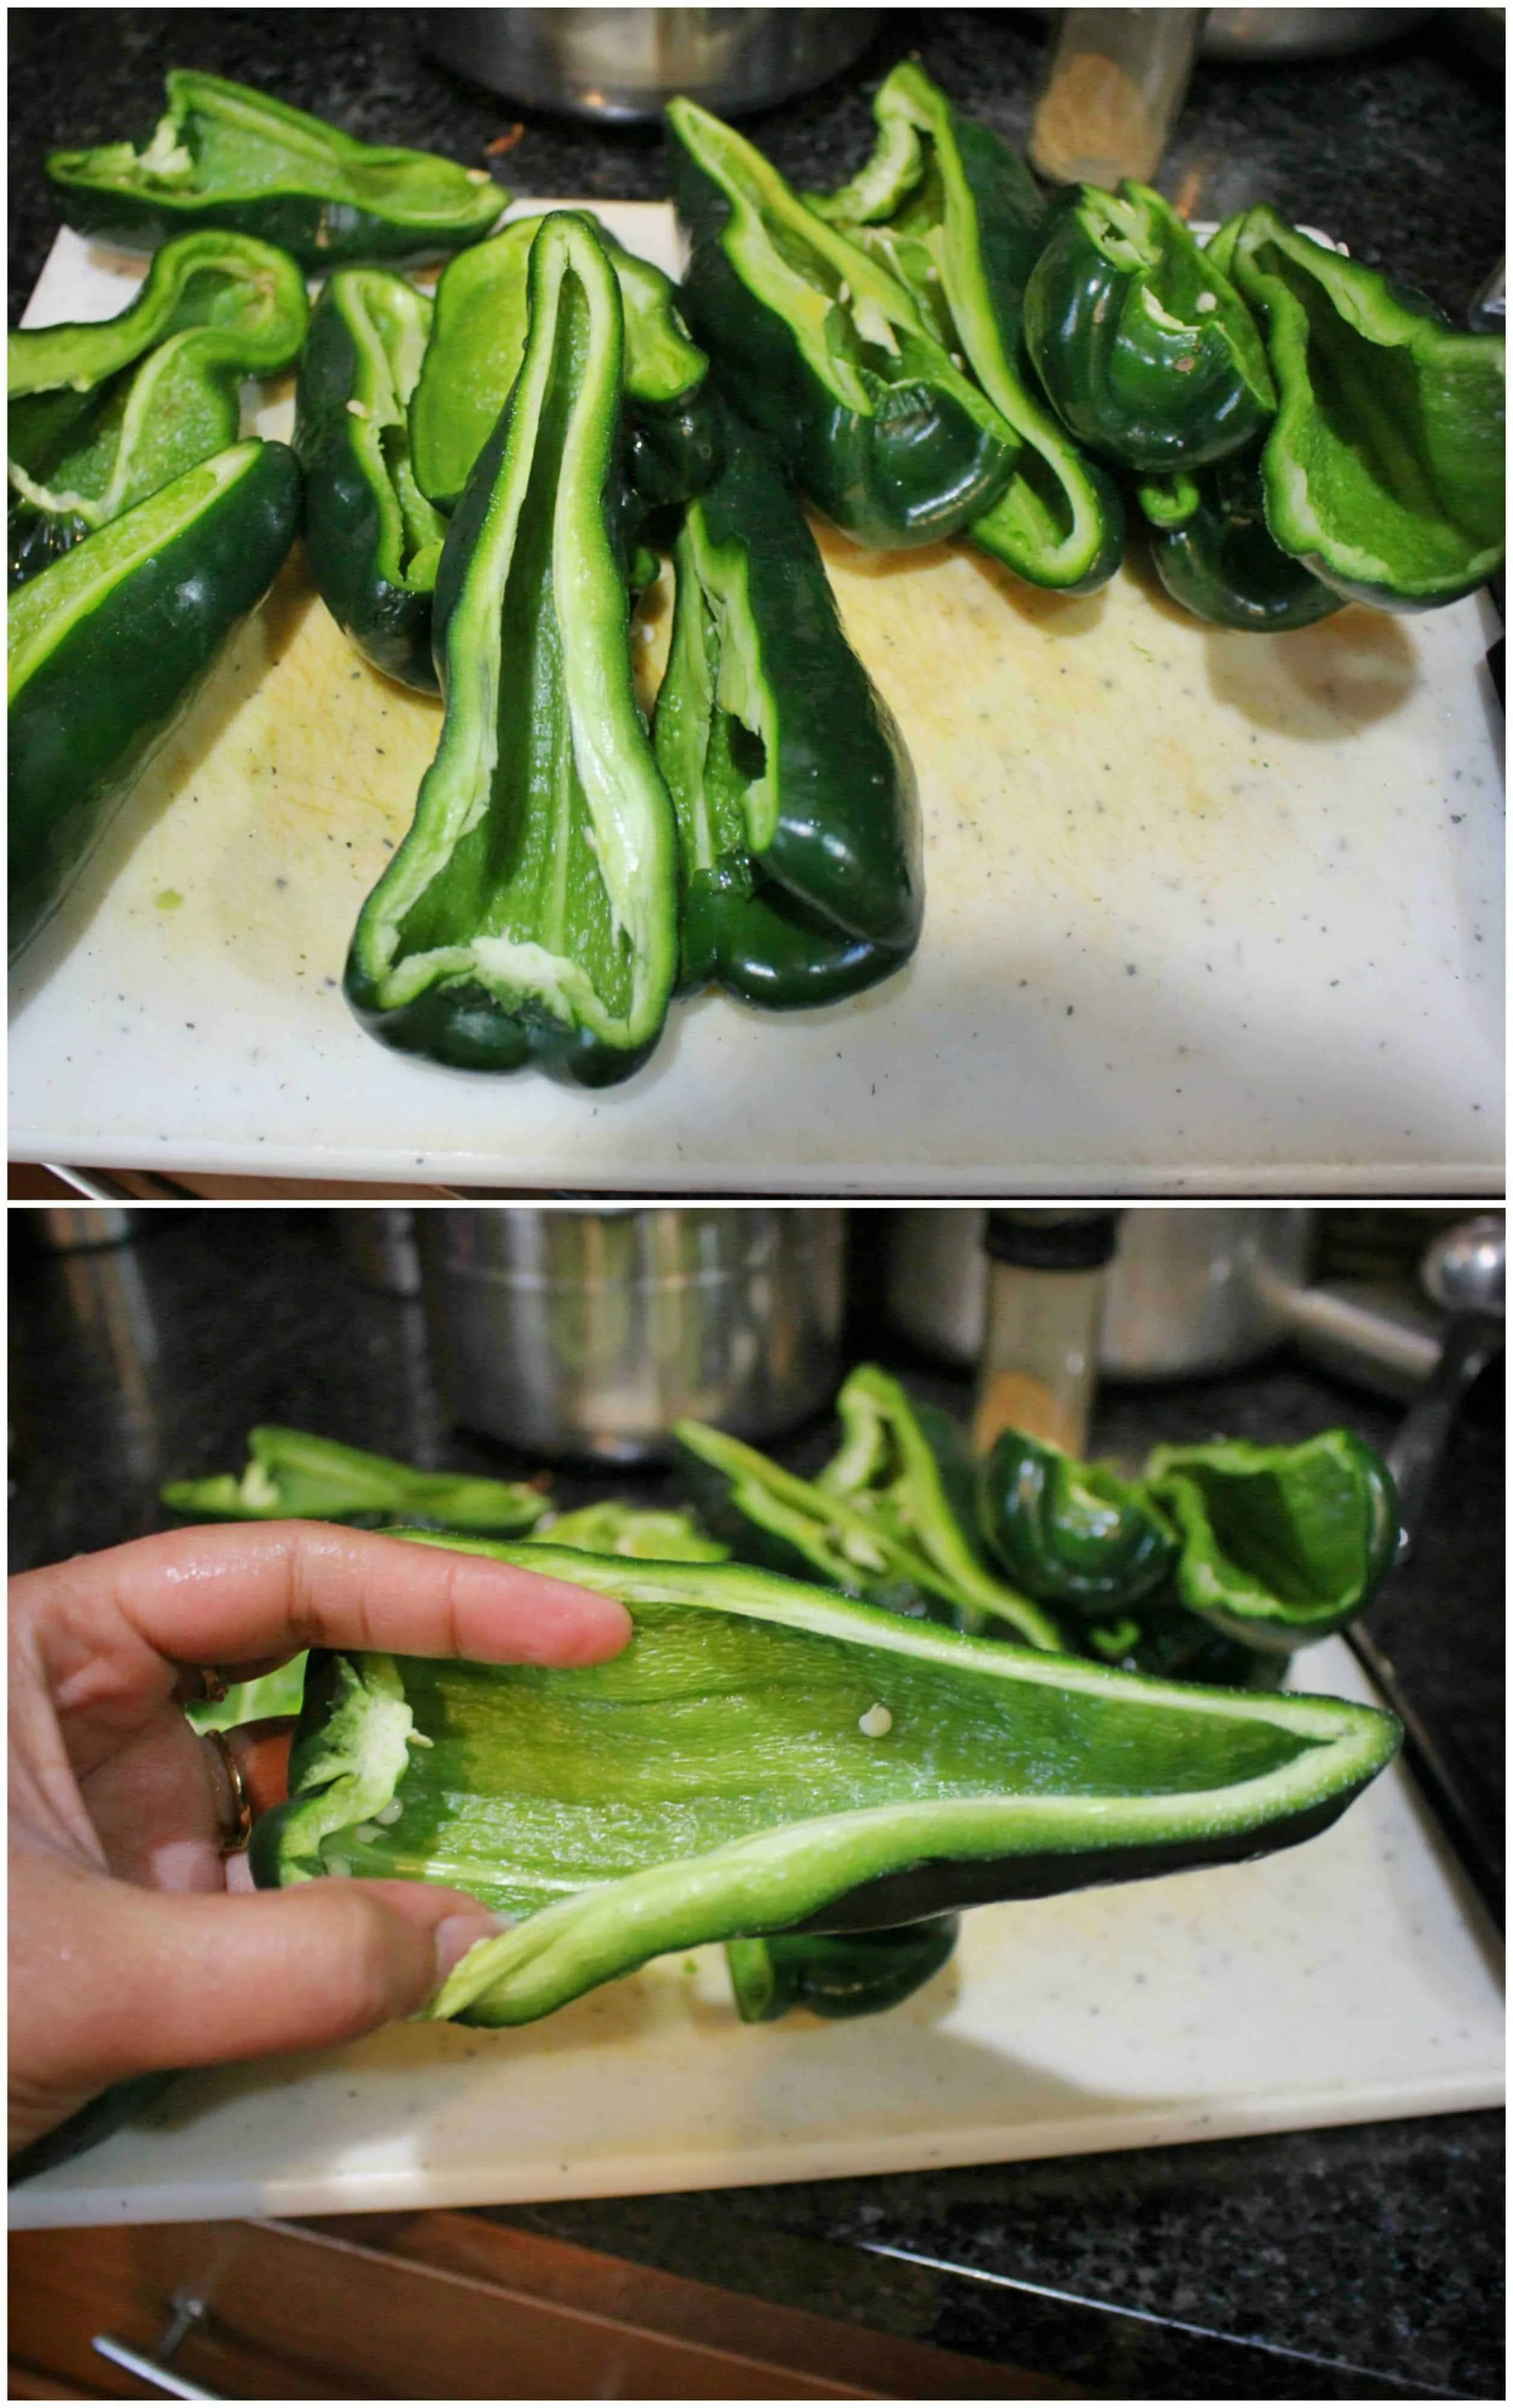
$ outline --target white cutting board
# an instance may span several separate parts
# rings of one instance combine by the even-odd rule
[[[1024,2159],[1491,2106],[1504,2099],[1499,1945],[1402,1773],[1391,1768],[1326,1835],[1262,1862],[967,1914],[953,1963],[901,2008],[873,2018],[828,2025],[804,2014],[749,2029],[736,2020],[719,1949],[662,1960],[534,2026],[504,2032],[406,2025],[353,2046],[180,2080],[150,2120],[11,2193],[11,2223],[20,2227],[374,2211],[653,2192]],[[1347,1649],[1333,1641],[1308,1654],[1304,1686],[1374,1702]]]
[[[1273,638],[1207,628],[1179,614],[1128,571],[1086,600],[1042,594],[962,550],[870,555],[826,533],[823,547],[851,637],[901,720],[918,770],[926,831],[927,927],[914,964],[865,998],[798,1016],[765,1017],[713,995],[676,1008],[656,1059],[623,1088],[589,1096],[530,1074],[487,1081],[387,1054],[351,1020],[339,983],[354,912],[406,828],[440,711],[384,681],[352,654],[295,570],[223,664],[193,720],[148,777],[56,924],[12,979],[10,1153],[17,1157],[247,1173],[591,1191],[861,1193],[1472,1193],[1501,1187],[1503,1144],[1500,718],[1483,661],[1493,616],[1481,597],[1416,619],[1352,609],[1315,629]],[[62,234],[26,321],[111,315],[130,294],[137,267]],[[627,244],[675,268],[675,225],[666,205],[603,205],[599,213]],[[654,673],[667,642],[665,577],[641,652]],[[288,431],[287,396],[258,414],[264,432]]]

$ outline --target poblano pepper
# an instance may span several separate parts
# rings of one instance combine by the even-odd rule
[[[668,107],[676,203],[693,242],[682,298],[693,335],[709,353],[727,399],[771,441],[786,472],[810,500],[860,544],[882,548],[927,543],[955,533],[991,508],[1008,481],[1020,448],[1018,437],[931,332],[910,293],[863,249],[809,209],[771,164],[737,132],[685,98]]]
[[[783,1010],[823,1003],[870,986],[903,964],[918,939],[923,912],[921,838],[915,774],[896,722],[845,638],[821,558],[801,509],[756,437],[732,420],[723,438],[725,464],[712,489],[689,505],[674,547],[676,604],[669,662],[656,704],[653,738],[677,816],[682,891],[682,979],[686,985],[716,981],[756,1006]]]
[[[588,1552],[661,1561],[719,1562],[728,1558],[730,1549],[704,1534],[691,1515],[671,1510],[644,1508],[612,1498],[553,1516],[541,1536],[548,1544]]]
[[[181,236],[158,252],[135,300],[112,320],[11,331],[7,338],[8,583],[22,583],[80,539],[238,438],[240,382],[287,367],[299,351],[310,318],[302,276],[287,253],[244,236],[207,232]]]
[[[1459,332],[1383,275],[1314,242],[1262,206],[1221,229],[1215,242],[1262,323],[1280,403],[1261,459],[1267,523],[1274,540],[1339,595],[1382,608],[1405,611],[1437,607],[1472,591],[1500,566],[1505,555],[1505,346],[1502,337]]]
[[[1295,1446],[1262,1447],[1242,1440],[1155,1449],[1144,1471],[1150,1492],[1179,1533],[1180,1550],[1173,1583],[1182,1604],[1222,1634],[1251,1648],[1287,1652],[1341,1627],[1361,1611],[1395,1560],[1399,1535],[1395,1491],[1386,1465],[1350,1431],[1334,1429]]]
[[[1080,1462],[1048,1442],[1011,1427],[1001,1433],[976,1472],[980,1526],[992,1551],[1015,1582],[1043,1602],[1110,1622],[1161,1585],[1174,1563],[1177,1548],[1174,1532],[1142,1484],[1122,1479],[1109,1465]]]
[[[294,444],[306,478],[306,551],[312,579],[326,607],[359,652],[379,670],[419,691],[435,694],[439,685],[432,652],[432,600],[446,523],[420,490],[411,462],[407,409],[421,371],[432,318],[432,301],[397,274],[380,267],[340,268],[327,280],[316,306],[299,373]]]
[[[750,2024],[778,2020],[793,2008],[802,2008],[826,2020],[843,2019],[891,2010],[934,1977],[952,1956],[959,1932],[959,1918],[953,1915],[924,1920],[898,1928],[814,1936],[785,1934],[729,1941],[725,1951],[741,2021]]]
[[[205,461],[81,542],[11,596],[7,611],[9,765],[8,904],[11,953],[24,946],[56,910],[153,753],[180,724],[228,638],[262,599],[288,553],[299,519],[299,475],[292,452],[279,443],[238,444]]]
[[[990,128],[960,115],[917,65],[907,60],[894,68],[873,99],[879,136],[873,154],[851,183],[827,196],[811,196],[810,206],[883,264],[912,295],[924,321],[949,352],[963,354],[975,379],[1023,445],[1010,483],[989,511],[966,528],[967,538],[1031,582],[1066,591],[1090,593],[1113,576],[1122,554],[1123,510],[1117,487],[1104,470],[1084,457],[1042,397],[1022,336],[1024,292],[1051,220],[1048,208],[1023,162]]]
[[[457,1068],[504,1072],[533,1061],[561,1076],[594,1086],[629,1076],[656,1046],[677,971],[676,849],[671,808],[631,687],[627,536],[636,523],[621,456],[623,316],[617,280],[590,222],[566,211],[545,219],[530,255],[530,333],[518,379],[447,531],[436,588],[433,628],[446,706],[438,753],[421,786],[413,826],[361,911],[347,964],[346,993],[362,1021],[388,1044]]]
[[[1209,464],[1251,442],[1273,417],[1276,397],[1264,344],[1245,300],[1161,196],[1146,186],[1125,181],[1117,195],[1085,184],[1069,196],[1028,280],[1023,323],[1030,355],[1059,414],[1079,441],[1114,465],[1143,472]]]
[[[455,1883],[521,1921],[468,1953],[428,2013],[504,2026],[530,2021],[670,1950],[794,1929],[860,1930],[942,1915],[965,1906],[1251,1857],[1323,1830],[1393,1756],[1400,1731],[1390,1715],[1332,1698],[1246,1695],[1153,1682],[910,1621],[736,1565],[652,1564],[474,1541],[465,1547],[619,1597],[635,1622],[633,1641],[616,1660],[579,1671],[343,1655],[312,1659],[286,1802],[254,1827],[252,1869],[263,1887],[342,1872]]]
[[[1310,625],[1346,607],[1344,598],[1274,541],[1267,528],[1259,449],[1218,463],[1181,481],[1184,489],[1166,497],[1148,485],[1141,488],[1142,506],[1156,514],[1149,550],[1162,585],[1173,601],[1203,620],[1248,632],[1279,633]]]
[[[521,220],[452,261],[438,284],[434,327],[410,410],[412,454],[421,489],[440,509],[453,509],[507,398],[523,357],[527,330],[527,272],[530,251],[543,220],[538,216]],[[626,348],[625,387],[629,423],[629,471],[643,498],[657,505],[681,503],[708,484],[718,464],[718,435],[705,354],[689,339],[677,312],[675,287],[657,267],[629,252],[598,223],[595,229],[617,277],[625,316]]]
[[[197,226],[227,229],[278,243],[314,273],[352,261],[423,261],[447,255],[482,236],[496,222],[510,196],[483,168],[468,169],[434,154],[363,143],[322,120],[225,78],[176,68],[166,75],[167,110],[142,149],[126,139],[82,150],[54,150],[45,163],[70,226],[129,249],[151,249],[170,236]]]
[[[425,1522],[465,1532],[511,1535],[530,1529],[547,1511],[549,1499],[539,1485],[441,1471],[426,1471],[298,1429],[262,1425],[248,1433],[249,1462],[243,1473],[168,1484],[160,1492],[163,1502],[181,1514],[233,1519],[310,1519]]]

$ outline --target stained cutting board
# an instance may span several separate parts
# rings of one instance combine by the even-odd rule
[[[138,793],[56,925],[25,955],[12,982],[10,1149],[20,1158],[520,1188],[838,1194],[1480,1192],[1502,1182],[1501,810],[1488,606],[1478,598],[1416,619],[1350,609],[1315,629],[1273,638],[1214,630],[1175,612],[1138,566],[1085,600],[1037,592],[963,549],[868,555],[829,532],[821,539],[848,632],[901,720],[918,770],[928,845],[926,935],[911,967],[867,997],[799,1016],[765,1017],[712,995],[677,1008],[655,1060],[623,1088],[589,1096],[535,1077],[468,1079],[386,1054],[351,1020],[339,987],[353,915],[408,824],[441,712],[380,678],[349,651],[295,563]],[[63,234],[27,320],[110,315],[130,295],[135,268]],[[628,245],[676,265],[670,209],[606,204],[599,212]],[[640,642],[648,701],[667,642],[666,574]],[[288,430],[287,393],[258,414],[265,432]]]
[[[509,2032],[406,2025],[346,2048],[181,2079],[144,2121],[10,2194],[11,2223],[20,2227],[353,2212],[652,2192],[1022,2159],[1491,2106],[1504,2099],[1499,1947],[1488,1923],[1400,1770],[1391,1768],[1327,1834],[1262,1862],[967,1914],[957,1956],[938,1978],[891,2014],[831,2025],[803,2014],[748,2029],[736,2021],[719,1949],[662,1960],[536,2025]],[[1300,1685],[1373,1701],[1348,1649],[1335,1641],[1308,1652]]]

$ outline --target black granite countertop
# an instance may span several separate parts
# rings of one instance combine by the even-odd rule
[[[1501,2116],[1479,2114],[953,2172],[494,2210],[498,2217],[684,2274],[1130,2398],[1502,2398]],[[12,1212],[12,1552],[21,1568],[161,1527],[159,1483],[241,1465],[245,1429],[260,1419],[302,1425],[424,1463],[508,1473],[536,1465],[447,1428],[430,1371],[422,1308],[359,1286],[339,1244],[343,1214],[273,1210],[151,1212],[136,1243],[108,1253],[48,1255],[36,1244],[33,1216]],[[1495,1784],[1502,1766],[1502,1396],[1500,1377],[1481,1383],[1458,1430],[1413,1561],[1395,1574],[1371,1619],[1447,1747]],[[1135,1458],[1156,1437],[1300,1438],[1344,1420],[1384,1445],[1395,1409],[1283,1356],[1241,1374],[1155,1388],[1105,1388],[1093,1434],[1099,1449]],[[966,1383],[903,1354],[882,1324],[875,1268],[886,1214],[857,1214],[849,1354],[883,1355],[935,1399],[960,1408]],[[833,1435],[823,1418],[776,1450],[800,1469],[822,1461]],[[555,1484],[565,1504],[628,1484],[568,1471]],[[676,1498],[672,1475],[642,1474],[634,1484],[654,1502]]]
[[[495,170],[521,194],[656,199],[668,190],[660,138],[655,129],[609,129],[525,110],[454,76],[425,52],[416,11],[31,8],[10,12],[10,313],[17,320],[61,221],[42,171],[46,151],[148,132],[161,111],[164,70],[177,64],[225,73],[324,116],[363,138],[439,150],[472,165],[510,124],[524,122],[524,138]],[[1504,239],[1502,71],[1471,57],[1447,12],[1365,56],[1283,64],[1200,64],[1157,180],[1197,218],[1220,218],[1259,198],[1346,241],[1356,256],[1391,268],[1459,319],[1502,252]],[[870,93],[898,57],[912,50],[949,93],[1019,144],[1027,136],[1046,39],[1043,12],[1019,9],[890,10],[858,64],[813,93],[750,120],[752,135],[800,185],[832,183],[860,161],[870,144]]]

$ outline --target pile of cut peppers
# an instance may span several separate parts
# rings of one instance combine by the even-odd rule
[[[874,549],[959,539],[1043,587],[1087,594],[1113,576],[1138,518],[1168,595],[1206,621],[1265,632],[1304,626],[1355,599],[1391,609],[1432,609],[1473,591],[1503,560],[1503,349],[1258,206],[1229,221],[1204,249],[1150,188],[1043,194],[1016,154],[905,62],[878,91],[873,153],[838,191],[800,194],[744,136],[687,99],[667,110],[674,192],[690,254],[678,287],[581,213],[556,209],[493,232],[507,195],[481,168],[367,144],[224,79],[176,69],[152,137],[52,155],[48,167],[72,225],[156,253],[139,295],[117,320],[10,336],[11,953],[41,929],[303,530],[309,570],[336,621],[376,670],[442,699],[445,715],[408,835],[357,917],[344,988],[362,1023],[391,1047],[463,1071],[538,1068],[590,1088],[628,1078],[656,1048],[675,993],[715,983],[756,1009],[794,1010],[857,994],[906,962],[923,924],[921,836],[914,773],[897,724],[846,639],[804,507]],[[638,600],[668,564],[676,588],[670,660],[649,725],[631,679]],[[241,383],[298,363],[294,447],[237,440]],[[434,298],[403,271],[445,259]]]
[[[1136,1478],[1006,1430],[974,1467],[957,1425],[866,1364],[841,1389],[838,1451],[813,1482],[706,1424],[678,1426],[679,1464],[694,1503],[675,1512],[616,1499],[554,1513],[545,1475],[525,1484],[425,1472],[294,1429],[254,1428],[245,1470],[170,1484],[164,1502],[188,1517],[339,1519],[534,1566],[623,1598],[636,1625],[630,1648],[612,1664],[578,1672],[316,1655],[193,1713],[199,1727],[299,1711],[287,1801],[256,1827],[252,1870],[264,1885],[353,1874],[445,1880],[468,1888],[513,1921],[450,1982],[435,2012],[485,2023],[525,2022],[666,1951],[722,1941],[741,2018],[770,2022],[799,2005],[828,2018],[879,2012],[912,1995],[952,1956],[961,1907],[1264,1854],[1323,1828],[1392,1756],[1397,1726],[1376,1711],[1278,1691],[1290,1652],[1344,1627],[1367,1602],[1395,1557],[1399,1526],[1390,1473],[1345,1429],[1274,1448],[1238,1440],[1157,1449]]]

